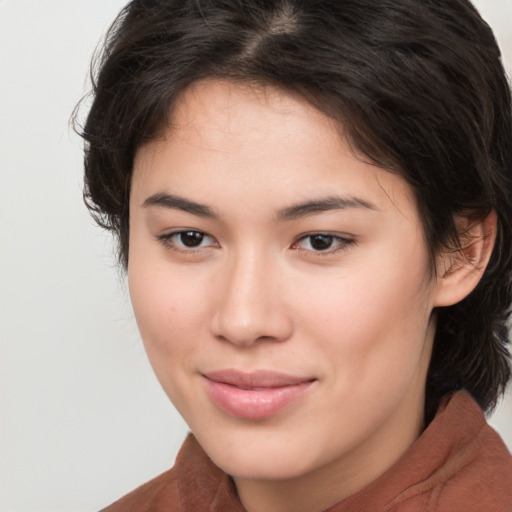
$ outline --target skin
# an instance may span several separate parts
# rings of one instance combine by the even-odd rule
[[[272,87],[259,88],[219,81],[202,81],[185,91],[172,114],[172,126],[159,138],[138,149],[135,161],[130,206],[129,286],[135,314],[150,361],[163,388],[209,456],[234,479],[242,503],[249,512],[321,511],[367,485],[393,464],[419,436],[423,427],[424,388],[435,328],[433,307],[459,300],[466,290],[449,288],[443,280],[432,276],[418,211],[410,189],[401,177],[365,162],[352,152],[334,122],[299,98]],[[265,419],[236,418],[220,409],[207,394],[203,373],[232,368],[247,372],[264,369],[307,378],[314,381],[300,397],[278,412]],[[295,209],[291,216],[290,207],[334,196],[346,199],[342,208]],[[325,250],[315,250],[310,234],[332,234],[332,244]],[[196,231],[202,239],[198,247],[187,247],[178,231]],[[203,209],[190,209],[190,203],[160,200],[165,194],[203,205]]]

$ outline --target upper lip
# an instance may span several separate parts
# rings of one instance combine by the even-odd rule
[[[268,370],[259,370],[248,373],[233,369],[224,369],[221,370],[203,373],[203,376],[212,381],[226,384],[243,388],[276,388],[301,384],[315,380],[314,378],[296,376]]]

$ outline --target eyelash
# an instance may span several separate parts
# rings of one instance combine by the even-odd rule
[[[174,239],[180,236],[188,233],[191,234],[197,234],[201,235],[205,238],[209,238],[215,240],[211,236],[201,231],[192,229],[185,229],[157,236],[157,238],[165,247],[174,251],[180,253],[190,254],[195,253],[203,249],[211,246],[211,245],[204,247],[188,247],[184,245],[178,246]],[[218,243],[215,242],[214,247],[218,247]]]
[[[292,250],[303,251],[320,256],[328,256],[339,252],[345,250],[350,246],[356,244],[356,240],[352,238],[337,235],[327,232],[316,232],[300,236],[291,246]],[[157,239],[167,248],[179,253],[189,254],[193,254],[210,247],[218,248],[219,244],[215,242],[206,246],[189,247],[182,245],[177,245],[174,239],[186,234],[197,234],[203,237],[201,244],[206,237],[212,240],[216,240],[206,233],[198,230],[190,229],[181,230],[157,236]],[[311,242],[314,237],[325,237],[330,239],[337,245],[333,248],[329,247],[324,250],[316,250],[299,247],[299,243],[308,240],[311,247]]]
[[[297,241],[292,244],[291,248],[300,251],[306,251],[315,255],[316,256],[329,256],[348,249],[350,246],[356,244],[356,239],[345,236],[336,235],[328,232],[316,232],[301,236]],[[309,244],[311,247],[311,242],[314,237],[325,237],[330,239],[337,245],[333,248],[329,247],[323,250],[306,249],[297,246],[304,241],[309,240]]]

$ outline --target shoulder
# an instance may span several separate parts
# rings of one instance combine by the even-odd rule
[[[453,451],[441,471],[448,475],[442,484],[442,489],[439,494],[439,501],[447,511],[463,501],[467,512],[476,511],[491,510],[497,512],[509,512],[512,508],[512,456],[501,438],[486,422],[469,442]]]
[[[427,429],[424,441],[428,441],[428,450],[424,451],[425,458],[438,456],[438,463],[433,466],[430,474],[417,486],[417,490],[424,489],[424,493],[419,492],[416,498],[422,503],[428,497],[427,501],[432,510],[441,511],[463,510],[467,512],[480,512],[484,511],[505,512],[512,510],[512,456],[501,438],[487,423],[481,409],[467,392],[463,391],[452,397],[437,417],[431,430]]]
[[[100,512],[196,512],[200,510],[209,510],[212,503],[218,503],[221,498],[236,503],[237,499],[228,476],[211,461],[194,437],[191,433],[183,444],[178,454],[174,467],[139,487]],[[229,505],[228,510],[233,510],[237,507]]]
[[[140,486],[101,511],[102,512],[158,512],[161,510],[167,512],[179,512],[181,507],[179,498],[176,471],[174,467],[146,483]]]
[[[434,419],[418,439],[397,462],[375,481],[357,493],[345,499],[340,507],[332,510],[337,512],[353,510],[400,512],[422,511],[439,512],[512,512],[512,457],[500,437],[487,423],[481,409],[467,392],[461,391],[445,399]]]

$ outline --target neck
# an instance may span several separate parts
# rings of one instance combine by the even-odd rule
[[[418,438],[425,427],[424,409],[425,405],[425,385],[435,330],[435,318],[431,317],[425,337],[424,351],[417,372],[417,378],[412,382],[396,407],[374,431],[368,432],[363,441],[323,464],[320,464],[310,471],[295,477],[274,480],[233,478],[239,497],[247,512],[321,512],[342,501],[370,484],[397,462]],[[303,446],[302,450],[306,451],[308,446]]]
[[[339,458],[308,473],[293,478],[278,480],[263,480],[234,478],[239,497],[247,512],[321,512],[355,493],[375,480],[398,460],[420,435],[423,429],[423,400],[416,400],[416,410],[409,400],[405,400],[406,404],[401,404],[400,411],[362,446],[357,447]]]

